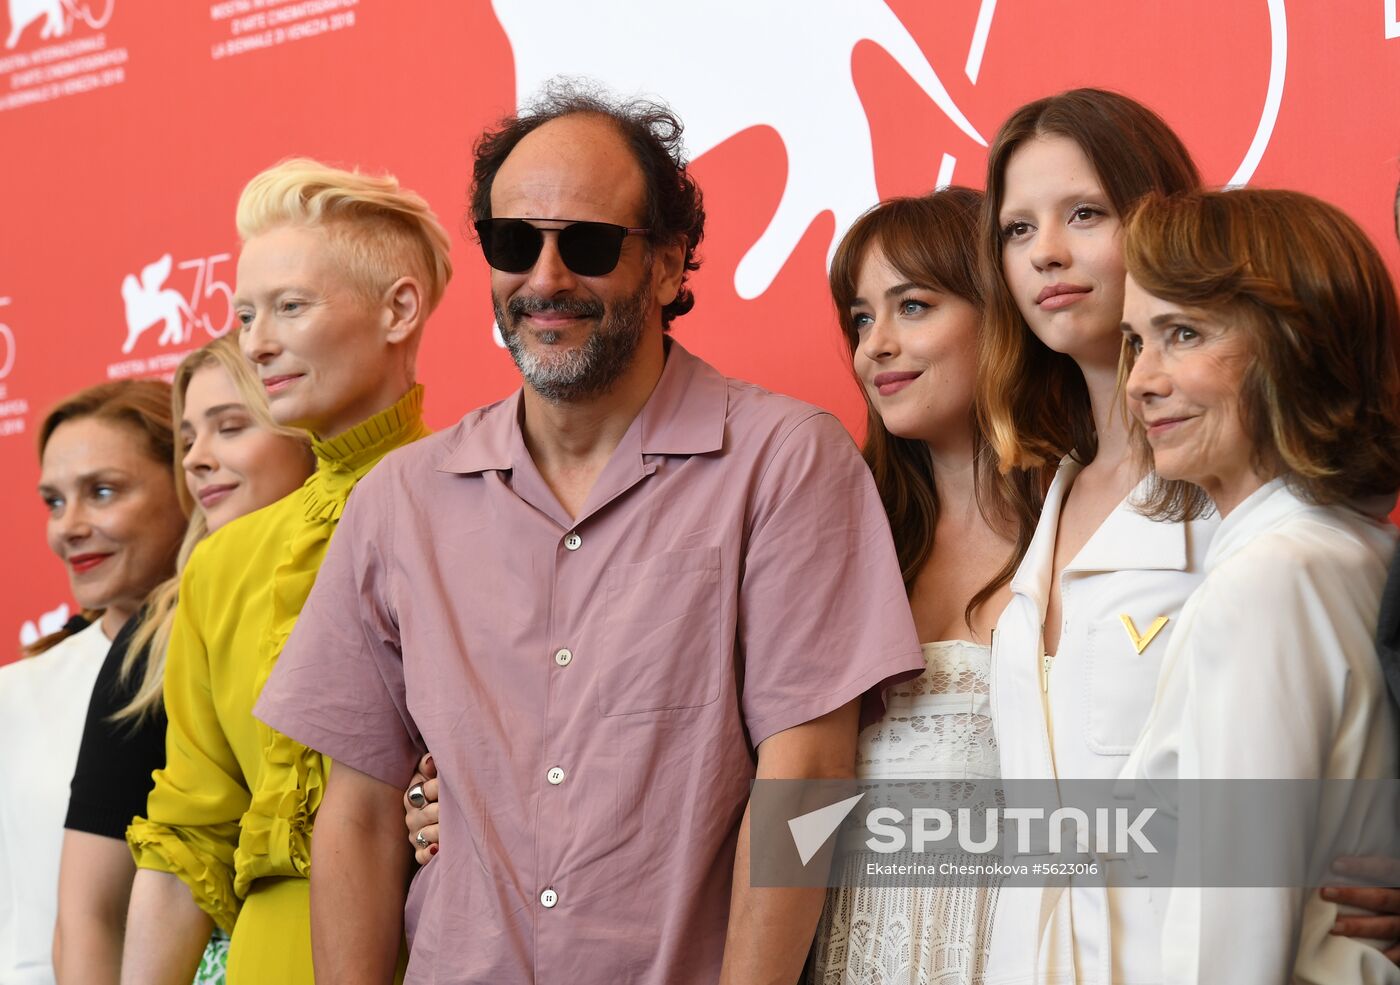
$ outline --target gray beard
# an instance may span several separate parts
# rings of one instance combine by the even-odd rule
[[[647,309],[650,302],[650,280],[647,276],[636,292],[606,309],[600,302],[567,299],[513,298],[503,307],[493,293],[493,307],[502,338],[525,381],[540,397],[552,403],[575,402],[607,393],[631,364],[642,337]],[[558,352],[529,350],[516,324],[527,313],[555,311],[582,317],[602,318],[599,323],[579,347]],[[543,346],[552,346],[560,342],[561,332],[540,332],[537,339]]]

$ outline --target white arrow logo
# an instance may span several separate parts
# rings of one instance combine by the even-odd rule
[[[799,816],[787,822],[803,865],[807,865],[810,860],[821,848],[865,795],[864,793]]]

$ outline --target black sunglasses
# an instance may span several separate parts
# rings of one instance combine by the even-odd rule
[[[490,218],[474,223],[487,262],[492,268],[511,273],[522,273],[534,267],[543,248],[544,233],[557,233],[557,247],[561,260],[568,269],[581,276],[600,276],[610,273],[617,266],[624,240],[629,235],[650,233],[650,228],[624,226],[594,221],[564,220],[536,220],[569,223],[559,229],[540,229],[529,220],[517,218]]]

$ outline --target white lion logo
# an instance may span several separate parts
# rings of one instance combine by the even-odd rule
[[[870,129],[851,75],[851,52],[862,39],[879,44],[969,139],[985,147],[985,140],[957,106],[911,34],[883,0],[809,0],[801,5],[757,0],[709,0],[702,4],[630,0],[611,0],[606,4],[583,4],[573,0],[494,0],[494,10],[514,49],[517,98],[525,99],[556,75],[596,77],[619,91],[661,94],[685,122],[688,151],[696,158],[749,126],[772,125],[783,139],[788,155],[788,180],[775,216],[736,268],[735,287],[740,297],[753,299],[766,291],[812,221],[825,211],[834,213],[837,236],[878,198]],[[648,25],[647,40],[639,43],[638,24]]]
[[[169,253],[142,269],[140,281],[130,273],[124,278],[121,287],[128,333],[121,352],[129,354],[133,349],[140,335],[158,322],[164,322],[164,327],[158,340],[159,345],[178,345],[186,340],[185,319],[193,317],[185,298],[175,290],[161,287],[172,270],[173,257]]]
[[[101,29],[110,21],[112,0],[107,0],[107,4],[101,16],[94,16],[89,6],[78,7],[72,0],[8,0],[10,31],[6,41],[6,47],[13,50],[26,27],[42,17],[44,22],[40,30],[40,39],[45,40],[60,38],[69,33],[75,20],[81,20],[93,29]]]

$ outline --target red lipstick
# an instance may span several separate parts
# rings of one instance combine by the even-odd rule
[[[68,557],[68,562],[75,572],[81,574],[91,570],[109,558],[111,553],[85,553]]]

